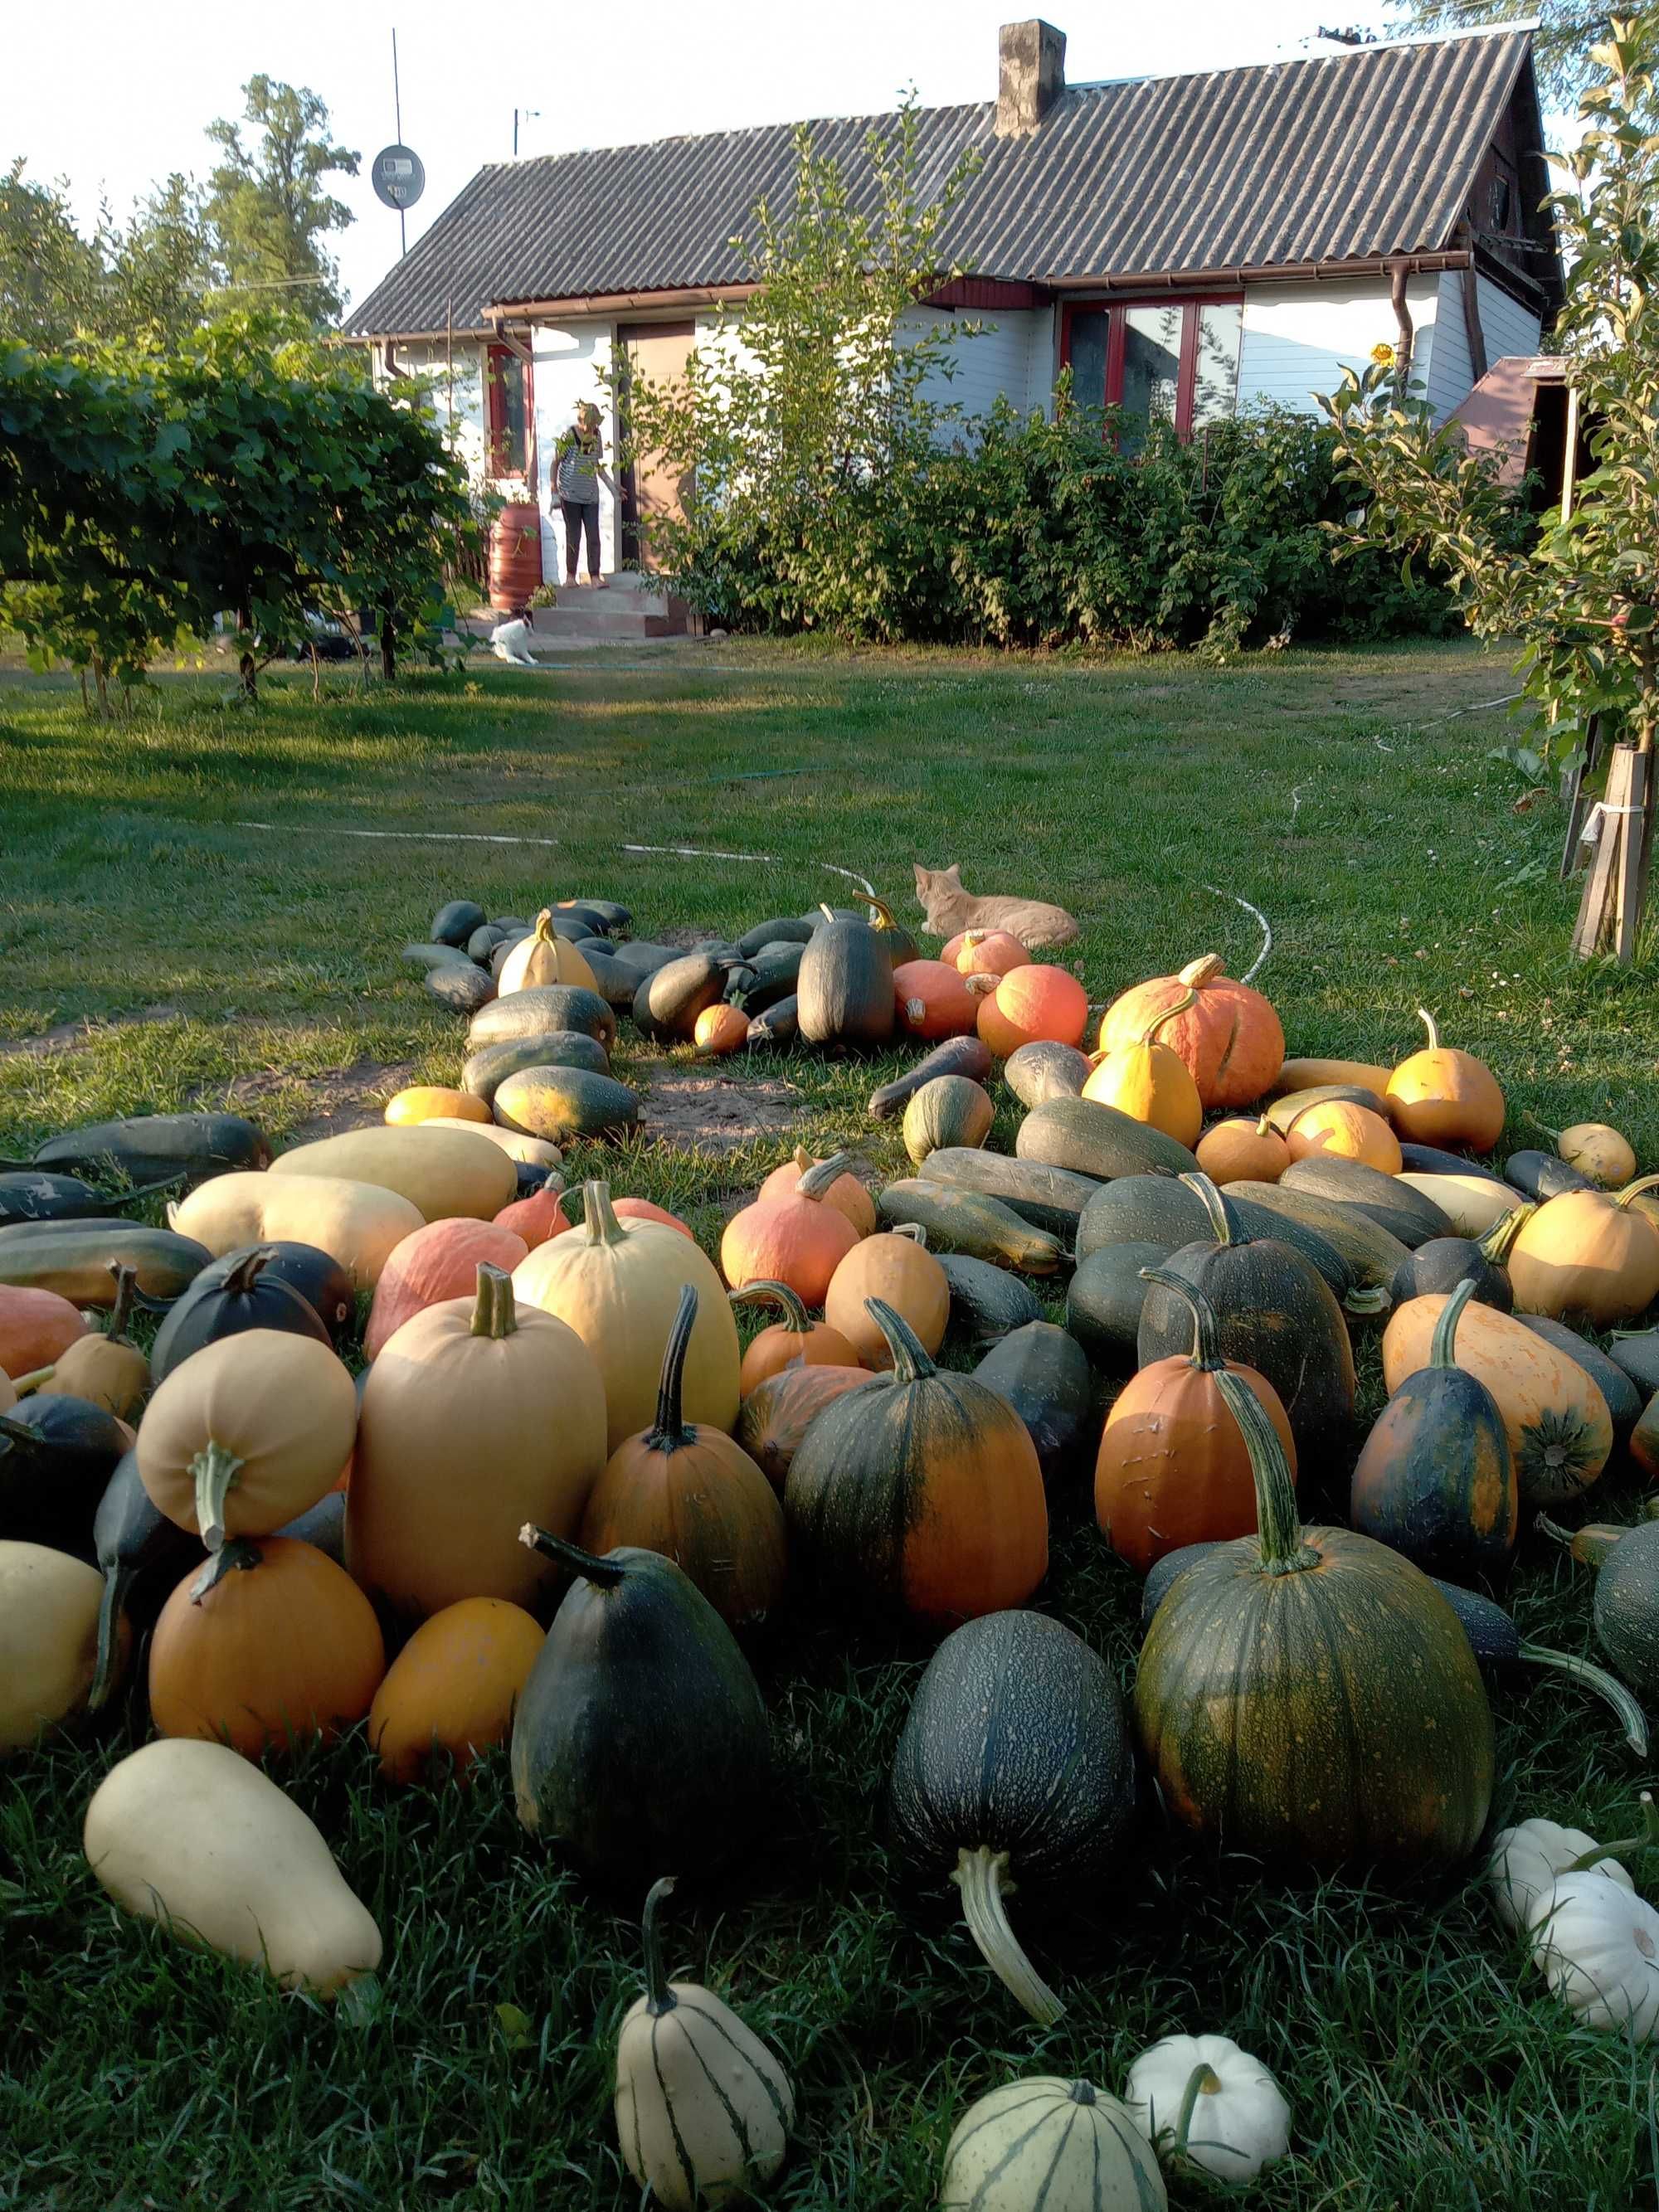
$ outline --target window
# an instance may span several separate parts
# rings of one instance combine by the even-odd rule
[[[531,364],[507,345],[492,344],[486,348],[485,376],[485,417],[491,476],[520,477],[528,474],[531,406]]]
[[[1145,434],[1134,425],[1158,421],[1170,422],[1183,439],[1208,422],[1231,414],[1235,405],[1243,306],[1239,300],[1206,299],[1067,307],[1062,321],[1061,362],[1072,369],[1073,396],[1081,404],[1117,406],[1127,418],[1120,439],[1126,450],[1134,450]]]
[[[1494,168],[1490,185],[1489,213],[1492,228],[1501,233],[1511,233],[1515,230],[1517,198],[1514,173],[1510,165],[1501,155],[1494,155]]]

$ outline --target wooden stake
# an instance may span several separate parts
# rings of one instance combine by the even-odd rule
[[[1644,859],[1649,797],[1650,754],[1634,749],[1628,756],[1627,804],[1636,811],[1620,817],[1620,833],[1613,927],[1613,949],[1620,964],[1629,964],[1633,958],[1642,918],[1644,893]]]
[[[1626,817],[1616,810],[1623,805],[1628,784],[1628,747],[1615,747],[1609,766],[1602,804],[1608,811],[1601,817],[1600,828],[1571,943],[1572,953],[1581,960],[1594,957],[1599,950],[1608,920],[1620,841],[1620,828]]]
[[[1601,715],[1594,714],[1589,720],[1582,757],[1577,765],[1562,776],[1562,797],[1568,817],[1559,872],[1560,878],[1565,881],[1584,867],[1581,836],[1588,805],[1583,788],[1585,778],[1595,772],[1600,751]]]

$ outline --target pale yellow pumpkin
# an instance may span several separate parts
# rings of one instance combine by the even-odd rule
[[[30,1747],[40,1734],[84,1713],[96,1668],[102,1579],[97,1569],[57,1549],[19,1540],[0,1541],[0,1755]],[[125,1615],[117,1614],[118,1668],[125,1662],[131,1638]]]
[[[551,911],[544,908],[537,915],[534,933],[514,945],[503,963],[497,985],[498,998],[523,988],[559,984],[597,989],[594,974],[576,945],[553,933]]]
[[[308,1243],[327,1253],[346,1269],[358,1289],[373,1290],[387,1258],[398,1243],[424,1224],[425,1217],[409,1200],[374,1182],[318,1174],[275,1176],[268,1172],[240,1171],[214,1177],[168,1209],[168,1223],[178,1233],[198,1241],[216,1257],[251,1244],[289,1241]]]
[[[380,1186],[408,1200],[427,1221],[463,1216],[489,1219],[517,1194],[514,1163],[479,1128],[437,1130],[419,1125],[404,1127],[385,1126],[355,1130],[299,1146],[279,1156],[268,1172],[274,1176],[340,1177]]]

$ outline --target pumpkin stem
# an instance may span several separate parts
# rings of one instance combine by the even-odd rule
[[[1369,1289],[1352,1288],[1344,1294],[1341,1303],[1346,1312],[1358,1317],[1374,1317],[1388,1311],[1392,1304],[1391,1294],[1382,1286],[1374,1286]]]
[[[1522,1229],[1538,1210],[1535,1203],[1528,1201],[1500,1217],[1477,1243],[1483,1255],[1495,1265],[1504,1265]]]
[[[684,1370],[698,1309],[698,1293],[690,1283],[684,1285],[665,1349],[655,1420],[644,1439],[645,1449],[666,1455],[697,1442],[696,1426],[685,1423],[683,1410]]]
[[[502,1340],[517,1332],[515,1298],[510,1275],[493,1265],[480,1262],[477,1270],[477,1292],[470,1333],[474,1337]]]
[[[263,1565],[263,1555],[255,1544],[240,1537],[224,1543],[214,1554],[191,1588],[190,1595],[191,1604],[198,1606],[232,1570],[248,1571]]]
[[[245,1295],[250,1292],[258,1279],[275,1255],[270,1247],[256,1247],[243,1255],[226,1275],[222,1289],[226,1294]]]
[[[125,1331],[131,1317],[137,1285],[137,1272],[132,1267],[118,1262],[110,1262],[109,1269],[116,1285],[106,1341],[116,1345],[131,1345]]]
[[[1620,1718],[1627,1746],[1638,1759],[1647,1759],[1650,1733],[1641,1708],[1626,1686],[1591,1661],[1522,1639],[1518,1654],[1520,1659],[1562,1672],[1604,1699]]]
[[[803,1172],[795,1188],[794,1195],[812,1200],[822,1200],[842,1174],[848,1172],[851,1165],[851,1156],[844,1152],[837,1152],[818,1162]]]
[[[1006,1876],[1010,1856],[988,1845],[959,1848],[957,1864],[951,1877],[961,1892],[964,1917],[975,1944],[989,1966],[1030,2017],[1046,2026],[1056,2022],[1063,2012],[1062,2002],[1036,1972],[1012,1933],[1002,1900],[1015,1887]]]
[[[1177,980],[1188,988],[1198,990],[1223,974],[1225,962],[1221,955],[1209,953],[1188,963],[1178,971]]]
[[[1620,1525],[1589,1522],[1572,1533],[1564,1528],[1540,1511],[1534,1518],[1534,1528],[1552,1540],[1568,1549],[1577,1562],[1597,1569],[1605,1561],[1628,1531]]]
[[[627,1233],[611,1206],[609,1182],[595,1180],[582,1184],[583,1226],[590,1244],[611,1244],[623,1241]]]
[[[1236,1373],[1224,1367],[1216,1371],[1216,1382],[1243,1437],[1255,1483],[1261,1565],[1265,1571],[1275,1574],[1302,1571],[1319,1565],[1319,1555],[1303,1542],[1296,1497],[1279,1437],[1254,1390]]]
[[[1188,986],[1182,997],[1157,1016],[1143,1033],[1139,1042],[1144,1046],[1150,1046],[1157,1041],[1158,1031],[1166,1024],[1185,1012],[1197,1001],[1197,989]]]
[[[1614,1198],[1614,1204],[1622,1209],[1634,1199],[1659,1186],[1659,1174],[1650,1174],[1638,1178],[1621,1189]]]
[[[1155,1284],[1177,1295],[1188,1307],[1193,1317],[1194,1340],[1189,1364],[1197,1371],[1213,1372],[1224,1366],[1219,1343],[1219,1320],[1213,1305],[1201,1289],[1165,1268],[1140,1269],[1139,1279],[1147,1284]]]
[[[867,904],[877,918],[870,926],[878,932],[895,930],[898,926],[890,904],[879,898],[872,896],[867,898]]]
[[[539,911],[535,919],[533,936],[535,943],[540,946],[550,944],[553,937],[552,924],[552,915],[550,909],[544,908]]]
[[[1184,2157],[1187,2153],[1192,2124],[1199,2097],[1218,2093],[1222,2086],[1219,2078],[1207,2063],[1200,2062],[1194,2069],[1186,2084],[1177,2115],[1170,2151],[1172,2157]]]
[[[1438,1051],[1440,1048],[1440,1036],[1436,1019],[1427,1008],[1420,1006],[1416,1010],[1419,1018],[1424,1024],[1427,1035],[1427,1051]]]
[[[819,910],[823,916],[826,923],[833,924],[836,919],[834,912],[827,902],[820,901]]]
[[[1455,1367],[1455,1340],[1459,1322],[1477,1287],[1476,1280],[1473,1276],[1462,1279],[1446,1300],[1432,1333],[1430,1364],[1432,1369],[1443,1370]]]
[[[1589,1870],[1601,1861],[1617,1855],[1659,1847],[1659,1808],[1656,1808],[1651,1792],[1644,1790],[1638,1798],[1643,1822],[1643,1832],[1635,1836],[1595,1845],[1572,1861],[1563,1871],[1568,1873]]]
[[[896,1224],[884,1233],[907,1239],[924,1249],[929,1249],[926,1226],[920,1223]]]
[[[782,1318],[780,1324],[787,1333],[804,1336],[811,1334],[812,1325],[805,1305],[793,1288],[777,1280],[757,1279],[727,1293],[729,1303],[736,1309],[753,1304],[771,1305],[781,1309]]]
[[[1181,1175],[1180,1181],[1199,1196],[1205,1207],[1217,1245],[1221,1248],[1249,1242],[1241,1233],[1236,1213],[1224,1193],[1200,1170]]]
[[[1098,2094],[1092,2084],[1085,2080],[1079,2079],[1070,2083],[1067,2094],[1069,2100],[1075,2104],[1085,2106],[1093,2106],[1097,2100]]]
[[[648,1892],[642,1912],[641,1930],[648,2013],[655,2019],[673,2009],[677,2002],[671,1990],[665,1970],[659,1915],[664,1900],[675,1891],[678,1879],[671,1875],[657,1881]]]
[[[225,1500],[244,1462],[211,1439],[191,1463],[189,1471],[194,1481],[196,1516],[202,1540],[209,1551],[216,1551],[225,1543],[227,1533],[224,1522]]]
[[[876,1297],[865,1300],[866,1310],[880,1329],[892,1354],[894,1382],[902,1384],[933,1376],[938,1372],[936,1366],[904,1317],[887,1302]]]
[[[103,1708],[113,1686],[118,1647],[118,1630],[127,1593],[136,1577],[136,1570],[124,1562],[118,1562],[106,1571],[98,1619],[94,1674],[88,1698],[88,1711],[94,1712]]]
[[[557,1561],[597,1587],[610,1589],[619,1586],[625,1579],[627,1569],[610,1558],[600,1558],[530,1522],[521,1525],[518,1538],[521,1544]]]

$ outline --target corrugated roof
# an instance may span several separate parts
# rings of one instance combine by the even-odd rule
[[[994,102],[921,111],[921,191],[931,198],[970,147],[983,161],[954,213],[945,243],[949,258],[984,277],[1042,281],[1321,263],[1445,249],[1531,46],[1528,31],[1510,31],[1358,48],[1338,56],[1068,88],[1030,137],[998,138]],[[781,125],[484,167],[343,325],[361,336],[480,326],[489,305],[733,285],[749,273],[732,243],[763,195],[781,209],[793,188],[794,125]],[[896,127],[890,113],[812,123],[814,149],[837,161],[856,200],[872,204],[876,190],[865,149],[869,131]]]

